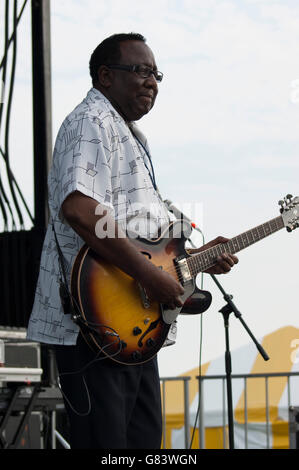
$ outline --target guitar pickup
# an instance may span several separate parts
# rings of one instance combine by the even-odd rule
[[[180,271],[181,278],[184,284],[185,283],[189,281],[192,280],[192,276],[189,269],[187,262],[187,258],[183,258],[179,259],[176,259],[176,264]]]

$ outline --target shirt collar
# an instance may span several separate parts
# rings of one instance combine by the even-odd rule
[[[117,115],[120,121],[121,121],[127,125],[129,125],[115,108],[107,97],[100,91],[96,88],[92,87],[89,91],[87,95],[87,99],[92,101],[93,103],[95,99],[95,98],[103,100],[113,115]]]

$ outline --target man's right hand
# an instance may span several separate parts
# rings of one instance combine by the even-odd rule
[[[148,269],[144,277],[140,282],[142,286],[145,290],[148,297],[150,301],[156,301],[162,304],[167,305],[171,310],[184,305],[180,297],[184,293],[184,289],[181,284],[177,281],[167,272],[160,269],[153,265],[153,269]]]
[[[62,213],[70,225],[78,234],[95,252],[99,254],[105,259],[118,267],[136,280],[144,288],[149,299],[167,305],[169,308],[174,309],[183,305],[180,296],[184,293],[184,289],[178,281],[168,273],[160,269],[153,264],[133,246],[130,240],[125,237],[118,225],[114,220],[110,220],[111,225],[115,223],[116,235],[114,238],[109,238],[99,239],[96,235],[95,228],[98,221],[101,217],[97,213],[98,202],[77,191],[68,196],[62,206]],[[102,215],[105,211],[99,211]]]

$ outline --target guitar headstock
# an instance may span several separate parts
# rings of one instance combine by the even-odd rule
[[[293,230],[299,226],[299,197],[294,197],[289,194],[283,199],[285,200],[280,200],[278,204],[281,206],[280,210],[284,224],[286,228],[289,232]]]

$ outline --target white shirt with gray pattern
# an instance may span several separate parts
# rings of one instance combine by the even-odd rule
[[[133,122],[129,127],[106,98],[93,87],[84,99],[65,119],[58,133],[53,154],[53,160],[48,180],[50,218],[42,250],[40,269],[33,308],[29,322],[27,334],[28,339],[45,343],[73,345],[76,341],[79,330],[70,315],[63,313],[59,293],[59,281],[60,275],[57,250],[53,230],[54,225],[60,247],[64,255],[68,281],[74,260],[84,242],[63,218],[60,209],[66,197],[76,190],[94,199],[112,211],[116,220],[125,229],[133,225],[133,229],[143,236],[154,237],[159,229],[170,221],[164,204],[154,186],[154,182],[146,139]]]

